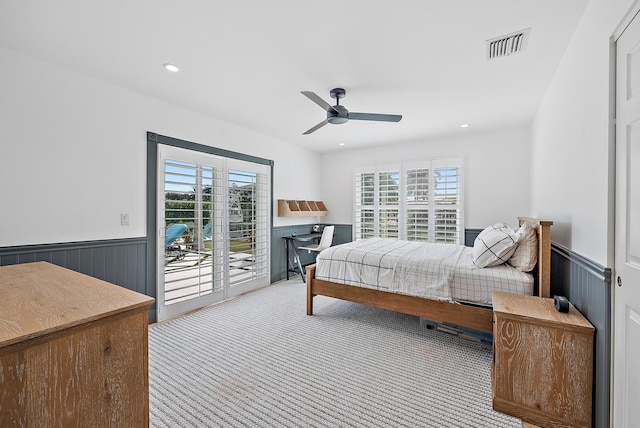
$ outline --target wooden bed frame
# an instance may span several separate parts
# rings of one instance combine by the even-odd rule
[[[307,267],[307,315],[313,315],[313,296],[322,295],[425,318],[436,321],[448,323],[483,331],[491,332],[493,315],[491,308],[428,299],[355,286],[351,286],[317,279],[315,277],[316,264]],[[537,295],[550,298],[550,229],[553,222],[524,217],[517,217],[521,226],[525,221],[535,226],[538,236],[538,260],[534,273],[537,285]]]

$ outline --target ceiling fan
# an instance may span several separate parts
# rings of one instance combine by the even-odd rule
[[[402,119],[402,115],[377,114],[373,113],[360,113],[350,112],[343,106],[339,104],[339,100],[345,97],[346,93],[345,89],[341,88],[335,88],[330,91],[330,96],[336,100],[336,105],[332,106],[325,101],[313,92],[307,91],[301,91],[301,93],[317,104],[327,112],[327,118],[302,134],[305,135],[312,133],[328,123],[335,124],[342,124],[352,120],[386,121],[387,122],[398,122]]]

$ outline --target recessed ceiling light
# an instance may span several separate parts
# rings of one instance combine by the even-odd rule
[[[344,146],[346,144],[342,142],[337,144],[340,146]]]
[[[459,126],[462,128],[466,128],[470,126],[470,124],[466,123]]]
[[[179,68],[175,65],[170,63],[166,63],[163,65],[165,69],[171,72],[178,72],[179,70]]]

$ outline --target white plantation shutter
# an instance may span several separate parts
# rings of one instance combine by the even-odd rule
[[[400,207],[400,201],[399,197],[400,187],[400,176],[399,167],[392,166],[377,172],[378,184],[378,232],[377,236],[382,237],[395,238],[399,238],[399,230],[398,226]]]
[[[364,168],[356,172],[355,187],[355,239],[359,239],[376,236],[428,242],[451,243],[457,244],[462,243],[462,158],[404,162],[396,165]]]
[[[219,164],[211,165],[188,161],[166,158],[163,164],[164,180],[158,182],[162,187],[160,194],[165,208],[160,213],[167,229],[174,224],[183,224],[188,226],[182,240],[196,251],[205,250],[203,230],[207,227],[215,233],[216,229],[214,225],[221,221],[221,215],[218,208],[224,185],[222,177],[223,171]],[[165,286],[163,302],[168,305],[209,294],[222,289],[222,253],[211,252],[211,269],[193,274],[180,276],[171,274],[173,270],[169,262],[174,258],[181,255],[165,250],[165,254],[160,254],[162,265],[170,266],[165,269],[164,282]]]
[[[375,189],[375,172],[366,172],[356,173],[355,186],[355,198],[356,202],[355,211],[355,228],[357,239],[371,238],[375,236],[375,224],[374,215],[376,202]]]
[[[354,233],[357,240],[372,237],[386,237],[399,238],[400,188],[400,164],[383,166],[378,168],[366,168],[356,172],[355,183],[355,229]]]
[[[405,239],[412,241],[422,241],[427,242],[429,239],[429,202],[431,199],[429,194],[430,170],[428,161],[423,162],[411,163],[403,165],[405,181],[404,187],[405,217]]]
[[[434,174],[433,193],[433,242],[458,244],[462,243],[462,216],[461,201],[462,193],[461,162],[454,162],[454,160],[440,160],[432,162]]]

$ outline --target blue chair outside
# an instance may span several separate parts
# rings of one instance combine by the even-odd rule
[[[174,257],[183,258],[185,254],[184,250],[176,243],[177,239],[181,237],[187,230],[187,225],[183,224],[172,224],[166,229],[165,238],[165,257]]]

